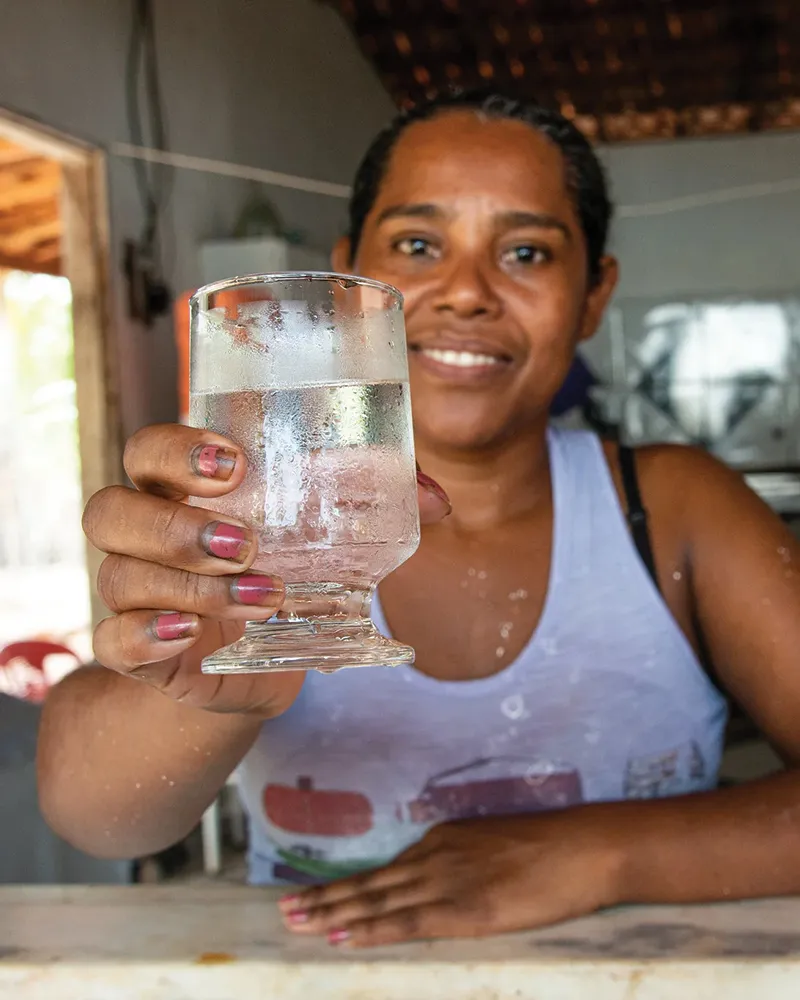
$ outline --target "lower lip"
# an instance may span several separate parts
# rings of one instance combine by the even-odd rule
[[[460,366],[444,363],[422,352],[412,350],[409,354],[410,362],[441,379],[452,382],[467,383],[483,382],[491,380],[503,375],[509,370],[510,363],[504,360],[494,363]]]

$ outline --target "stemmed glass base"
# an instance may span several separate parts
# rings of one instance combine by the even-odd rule
[[[250,673],[308,670],[331,673],[344,668],[368,666],[397,666],[414,663],[414,652],[412,648],[382,635],[369,618],[328,620],[292,619],[248,622],[242,638],[205,658],[202,663],[203,674]]]

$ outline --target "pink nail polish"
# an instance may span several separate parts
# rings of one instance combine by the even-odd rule
[[[236,453],[231,450],[213,445],[206,445],[197,447],[192,455],[192,464],[196,473],[207,478],[215,478],[226,481],[230,478],[234,470],[236,461]]]
[[[309,920],[309,914],[305,911],[297,910],[290,913],[286,916],[287,922],[292,925],[301,925],[307,923]]]
[[[432,493],[449,506],[452,506],[449,498],[440,484],[426,474],[418,470],[417,473],[417,481],[420,486],[427,491]]]
[[[188,637],[196,627],[196,617],[190,614],[172,613],[168,613],[157,616],[151,629],[159,641],[171,641]]]
[[[247,574],[232,579],[230,587],[233,598],[237,603],[245,605],[257,605],[274,603],[276,595],[283,593],[283,588],[279,580],[270,576],[253,574]]]
[[[350,939],[350,933],[345,930],[334,930],[328,934],[327,940],[330,945],[334,946],[342,944]]]
[[[203,531],[202,540],[205,550],[211,555],[221,559],[235,561],[242,561],[246,558],[250,545],[245,529],[239,526],[220,522],[211,522]]]
[[[284,896],[279,899],[279,907],[287,909],[292,909],[296,903],[300,900],[300,896],[297,894],[290,894]]]

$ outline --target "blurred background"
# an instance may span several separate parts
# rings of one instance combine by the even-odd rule
[[[790,524],[800,516],[800,9],[795,0],[290,0],[10,0],[3,4],[0,76],[0,628],[0,798],[3,814],[30,817],[37,830],[0,845],[0,881],[127,880],[132,866],[90,862],[47,833],[36,811],[32,757],[39,706],[58,676],[90,657],[90,626],[102,612],[90,585],[98,554],[84,550],[79,516],[85,496],[120,476],[121,442],[142,424],[179,417],[185,406],[187,296],[200,284],[236,273],[326,266],[330,246],[344,228],[348,184],[367,143],[398,107],[455,86],[506,89],[560,109],[599,145],[618,208],[612,244],[622,263],[622,283],[599,337],[586,345],[554,417],[566,425],[601,427],[633,443],[664,440],[698,443],[738,468]],[[771,763],[754,744],[731,767],[745,778]],[[220,818],[214,815],[205,831],[212,840]]]

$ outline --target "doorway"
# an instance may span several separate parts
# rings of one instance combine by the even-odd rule
[[[104,155],[97,149],[0,109],[0,484],[0,691],[39,702],[49,686],[77,664],[91,660],[91,630],[103,613],[93,585],[100,555],[86,545],[79,525],[85,498],[103,486],[121,480],[121,436],[113,367],[107,280],[108,237]]]

